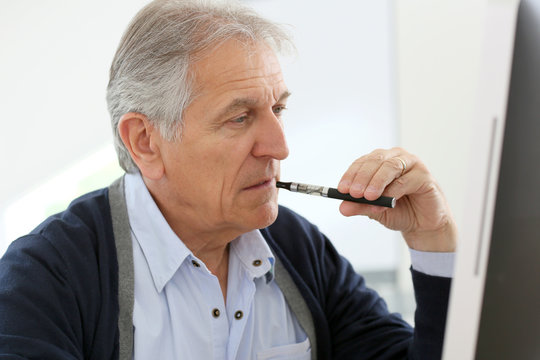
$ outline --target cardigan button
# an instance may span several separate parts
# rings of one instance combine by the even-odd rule
[[[258,259],[256,260],[254,260],[252,264],[257,267],[261,265],[262,263],[262,261]]]
[[[239,310],[240,311],[236,311],[234,315],[235,319],[238,320],[242,319],[243,315],[243,312]]]
[[[212,315],[214,318],[218,318],[220,315],[220,310],[216,308],[212,310]]]

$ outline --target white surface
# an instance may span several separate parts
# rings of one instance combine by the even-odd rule
[[[460,238],[445,346],[445,359],[473,359],[483,288],[488,242],[484,242],[480,253],[479,276],[471,272],[477,252],[485,190],[489,193],[485,222],[490,223],[493,209],[491,209],[495,188],[492,182],[486,190],[486,184],[497,179],[491,176],[488,182],[487,174],[492,120],[495,116],[501,120],[497,123],[494,164],[498,164],[504,119],[513,40],[516,0],[454,0],[450,1],[414,0],[396,0],[398,73],[398,110],[402,145],[419,156],[442,186],[458,223]],[[491,167],[491,175],[496,174],[498,165]],[[489,239],[489,231],[484,231],[484,240]]]
[[[121,35],[130,19],[146,1],[139,0],[105,1],[21,0],[17,1],[1,1],[0,6],[0,42],[2,46],[0,61],[0,102],[3,130],[0,134],[0,153],[2,157],[2,184],[0,192],[0,210],[11,201],[75,163],[82,157],[88,156],[112,141],[109,118],[106,108],[105,91],[108,80],[108,70]]]
[[[465,195],[469,179],[467,175],[470,150],[468,146],[472,139],[472,125],[480,62],[484,14],[483,7],[484,0],[398,0],[396,4],[398,79],[398,115],[400,130],[400,144],[411,152],[417,155],[423,160],[442,187],[461,229],[463,212],[466,206]]]
[[[398,95],[397,108],[399,131],[399,142],[403,147],[424,161],[435,178],[440,183],[456,219],[458,229],[462,229],[465,208],[467,204],[465,195],[469,185],[468,169],[470,150],[468,145],[472,140],[472,127],[480,61],[484,14],[483,7],[484,0],[395,0],[396,18],[397,91]],[[408,271],[409,261],[402,261],[399,281],[402,289],[411,288]],[[406,259],[406,250],[403,246],[401,259]]]
[[[495,1],[489,0],[486,9],[483,50],[474,125],[473,124],[474,150],[470,152],[469,169],[468,205],[464,212],[464,219],[459,250],[457,258],[456,276],[453,282],[445,340],[444,360],[461,359],[475,359],[478,329],[480,319],[492,226],[503,137],[513,49],[518,0]]]

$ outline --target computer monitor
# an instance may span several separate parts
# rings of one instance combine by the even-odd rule
[[[478,101],[478,143],[471,155],[477,169],[470,172],[472,187],[468,220],[464,227],[457,259],[457,267],[451,295],[443,355],[444,360],[491,359],[540,359],[540,82],[540,0],[504,1],[489,1],[486,23],[485,49]]]

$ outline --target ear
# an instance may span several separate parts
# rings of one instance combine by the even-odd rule
[[[118,127],[120,136],[131,157],[138,167],[142,175],[147,178],[154,180],[158,180],[164,175],[164,168],[161,156],[159,145],[161,141],[161,137],[158,130],[154,127],[146,116],[140,113],[132,113],[123,114],[119,122]]]

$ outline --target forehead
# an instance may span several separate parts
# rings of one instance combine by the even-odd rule
[[[209,52],[193,65],[192,69],[195,76],[196,91],[199,96],[210,96],[231,95],[231,92],[242,92],[259,91],[270,92],[274,96],[278,96],[285,86],[278,58],[270,47],[262,42],[248,43],[233,39],[225,42]]]

